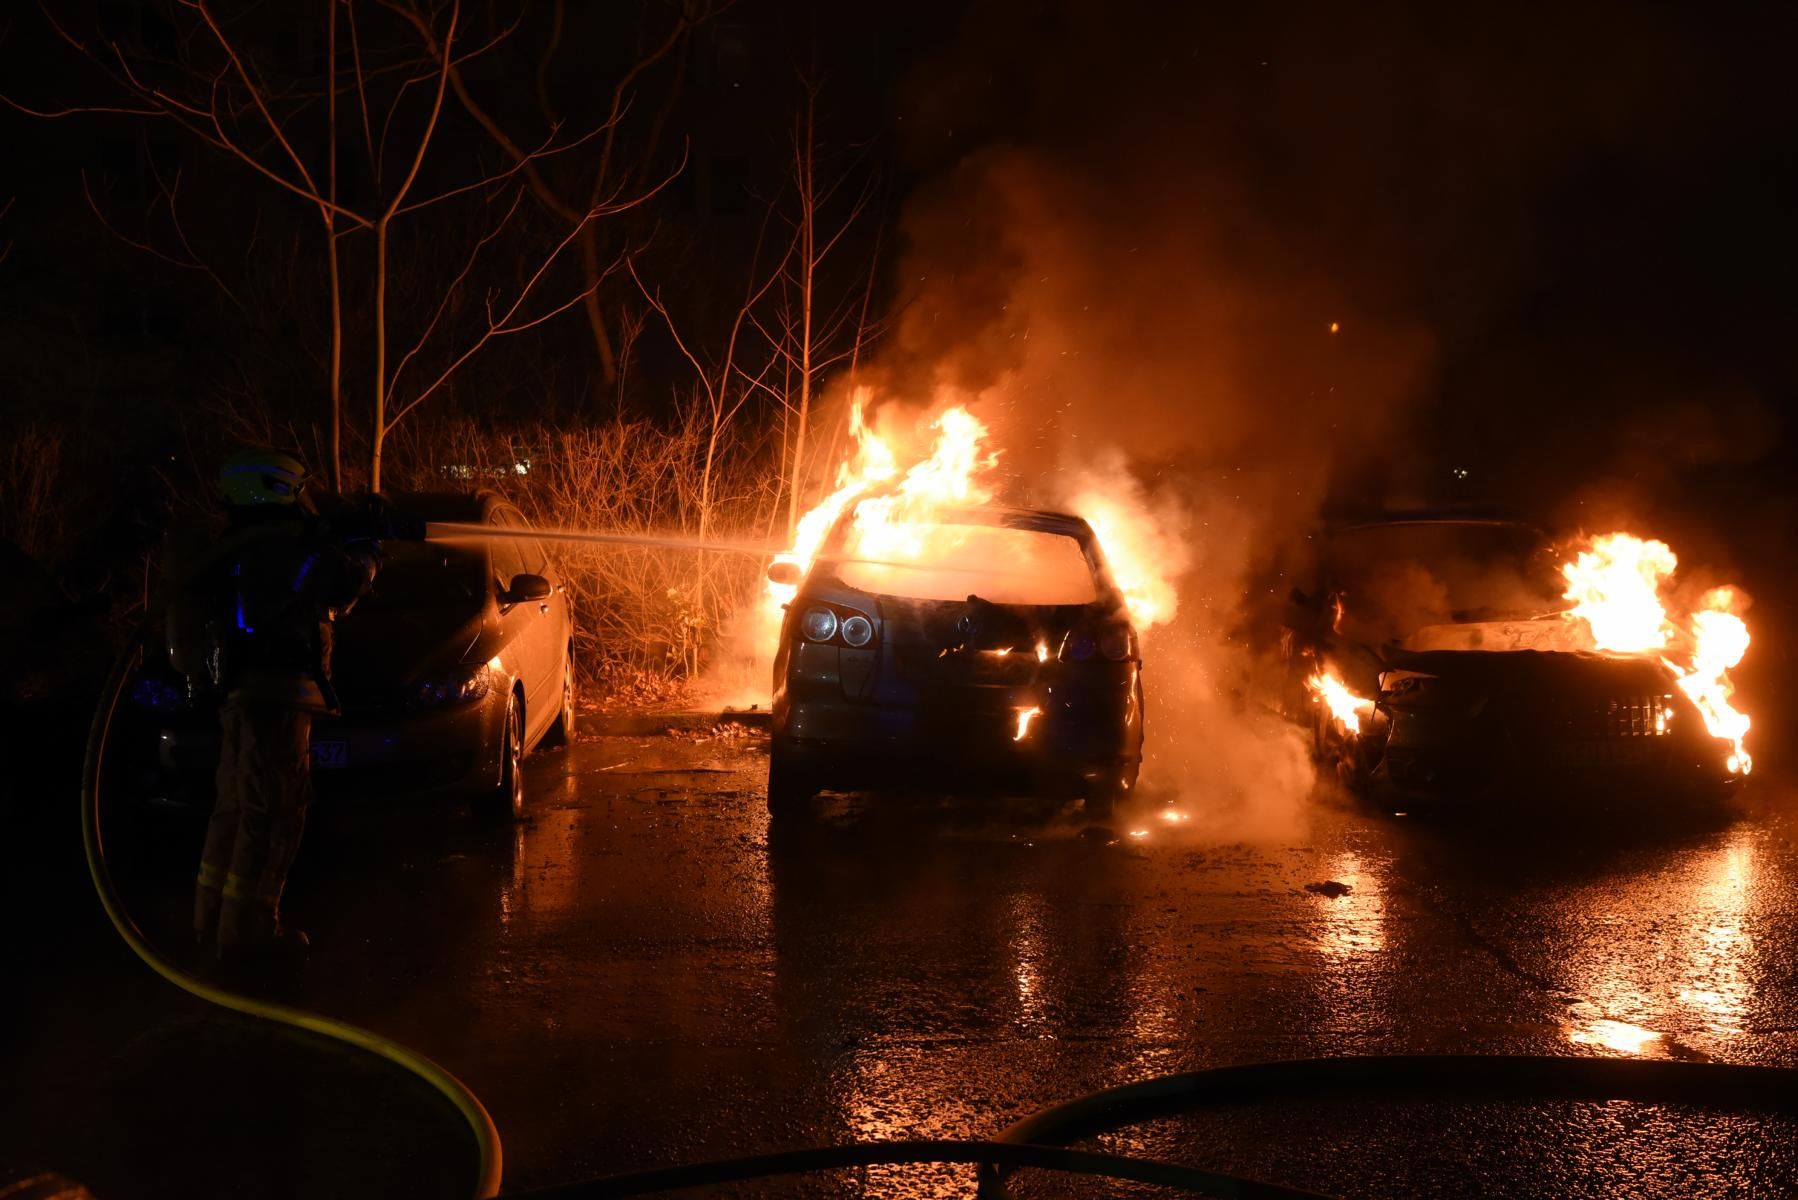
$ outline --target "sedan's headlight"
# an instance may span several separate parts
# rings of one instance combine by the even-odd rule
[[[822,607],[814,607],[805,611],[801,618],[801,630],[805,637],[812,641],[819,642],[829,641],[836,633],[838,628],[838,618],[832,610]]]
[[[866,646],[873,639],[874,629],[872,623],[867,617],[860,615],[852,615],[841,621],[840,636],[849,647],[858,648]]]
[[[493,687],[493,671],[490,665],[484,663],[472,668],[465,668],[446,676],[426,680],[416,692],[416,701],[428,707],[474,702],[485,697]]]

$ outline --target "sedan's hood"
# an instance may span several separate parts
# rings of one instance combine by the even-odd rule
[[[487,656],[486,644],[495,638],[489,613],[481,609],[449,606],[417,609],[356,609],[337,624],[332,674],[346,702],[358,696],[383,696],[416,683],[423,675]]]

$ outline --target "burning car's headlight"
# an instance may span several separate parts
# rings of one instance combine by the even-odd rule
[[[838,619],[835,612],[826,607],[812,607],[804,612],[801,618],[800,627],[805,637],[812,641],[821,642],[829,641],[838,631]]]
[[[1091,660],[1097,653],[1114,662],[1127,661],[1135,656],[1135,639],[1133,631],[1126,625],[1106,627],[1096,636],[1077,630],[1067,635],[1062,644],[1058,656],[1062,661],[1083,662]]]
[[[873,639],[874,629],[872,622],[866,617],[858,614],[847,617],[840,624],[840,637],[850,647],[859,648],[866,646]]]
[[[1105,630],[1099,640],[1099,647],[1104,656],[1113,661],[1123,661],[1133,657],[1134,641],[1131,631],[1126,627],[1115,627]]]
[[[471,668],[464,667],[449,675],[427,680],[421,684],[415,698],[421,705],[432,707],[473,702],[486,696],[492,688],[494,672],[490,664],[484,663]]]

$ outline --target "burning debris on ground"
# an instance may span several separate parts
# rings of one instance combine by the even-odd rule
[[[82,1180],[99,1196],[405,1193],[556,1187],[590,1175],[813,1146],[842,1169],[794,1187],[853,1196],[1087,1191],[1041,1165],[1248,1189],[1218,1165],[1324,1194],[1793,1192],[1784,1075],[1793,996],[1792,657],[1794,200],[1789,12],[1648,11],[1606,0],[1555,13],[1027,4],[860,6],[691,0],[672,6],[329,0],[300,12],[239,0],[27,7],[0,31],[0,119],[19,170],[0,191],[0,346],[10,387],[0,422],[0,644],[6,652],[8,924],[27,969],[8,1016],[0,1161],[44,1164],[0,1190]],[[1049,1154],[1058,1119],[1151,1091],[1241,1096],[1256,1100],[1094,1135],[1121,1156]],[[396,1115],[349,1130],[332,1091],[364,1089]],[[733,1161],[690,1177],[727,1186],[760,1166]],[[331,1164],[294,1152],[343,1140]]]

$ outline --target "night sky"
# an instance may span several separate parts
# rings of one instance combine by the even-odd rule
[[[877,337],[866,357],[899,399],[923,400],[943,380],[978,389],[1006,377],[1017,469],[1103,428],[1147,471],[1185,462],[1308,478],[1301,504],[1489,501],[1575,522],[1600,508],[1671,524],[1716,556],[1764,560],[1790,529],[1788,414],[1793,401],[1795,126],[1787,79],[1794,23],[1788,12],[1598,4],[1498,11],[1419,6],[891,5],[777,5],[744,0],[704,19],[632,83],[613,151],[624,193],[661,189],[605,226],[604,253],[628,252],[701,354],[716,359],[757,251],[786,235],[762,216],[790,184],[790,140],[808,80],[816,87],[820,162],[839,207],[867,198],[824,274],[840,312],[852,307],[872,262]],[[44,120],[1,114],[12,159],[0,232],[9,422],[67,422],[131,433],[86,444],[92,470],[125,492],[157,493],[149,468],[182,463],[224,409],[283,427],[317,421],[325,347],[316,213],[162,121],[103,113]],[[567,6],[537,5],[472,5],[464,16],[465,46],[511,31],[466,70],[470,90],[522,145],[543,141],[552,110],[569,135],[603,120],[619,77],[674,27],[676,5]],[[578,307],[482,356],[440,402],[488,421],[669,419],[688,368],[661,322],[644,322],[622,386],[607,386]],[[0,32],[7,96],[35,109],[124,104],[114,64],[90,62],[27,5]],[[99,2],[56,7],[58,23],[92,52],[112,37],[153,77],[181,59],[216,69],[185,6]],[[471,231],[492,211],[453,201],[394,235],[394,324],[407,337],[423,327]],[[319,85],[322,17],[220,3],[220,19],[293,96]],[[479,289],[508,286],[566,230],[526,191],[517,217],[444,328],[478,319]],[[452,98],[417,186],[436,190],[505,166],[492,141]],[[370,62],[401,63],[407,31],[376,5],[357,6]],[[384,179],[400,170],[428,85],[393,120]],[[360,150],[342,155],[344,197],[365,204],[381,193]],[[619,320],[646,309],[638,286],[617,270],[597,293]],[[346,402],[355,421],[368,346],[346,346]],[[582,144],[542,168],[578,176],[595,145]],[[351,325],[367,319],[367,287],[346,297]],[[304,146],[318,114],[301,103],[293,128]],[[390,100],[399,68],[375,79],[376,108]],[[180,230],[162,194],[179,171]],[[1722,529],[1747,503],[1760,530]],[[367,237],[348,237],[345,256],[367,255]]]

